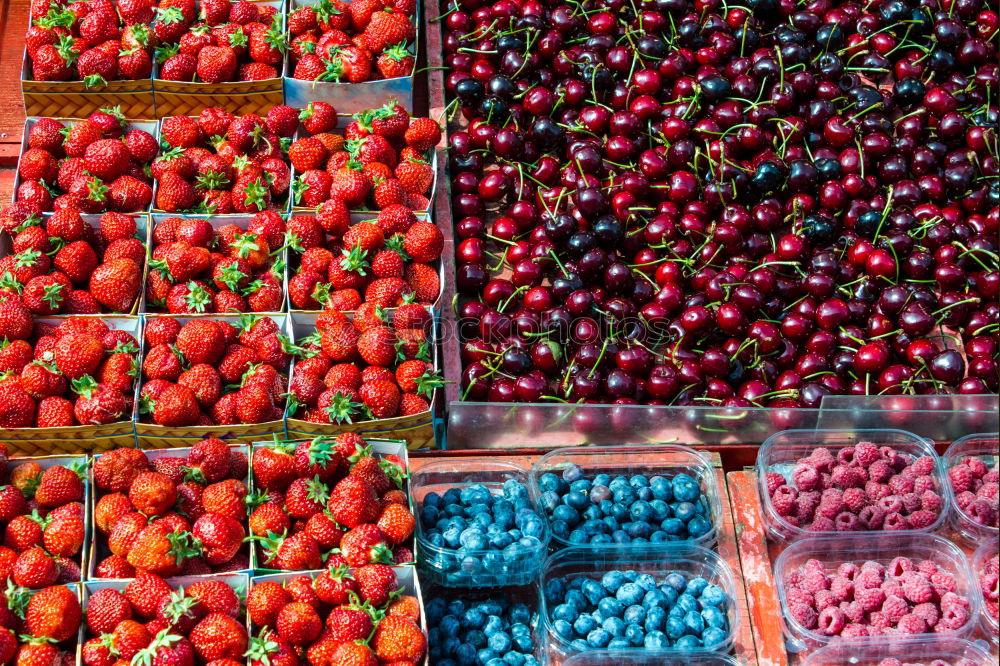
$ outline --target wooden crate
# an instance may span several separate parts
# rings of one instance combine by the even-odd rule
[[[784,548],[782,544],[769,543],[765,536],[765,529],[755,471],[731,471],[727,475],[728,492],[732,500],[733,519],[738,527],[737,541],[739,565],[746,588],[749,611],[749,621],[753,642],[757,648],[756,663],[768,666],[793,666],[803,663],[803,657],[809,653],[797,655],[786,652],[781,619],[782,612],[773,572],[773,563]],[[989,643],[995,658],[998,649],[977,625],[968,640],[984,639]],[[973,550],[950,534],[944,533],[970,555]]]

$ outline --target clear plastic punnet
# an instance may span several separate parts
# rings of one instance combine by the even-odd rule
[[[701,454],[693,449],[679,445],[575,447],[555,450],[543,456],[531,467],[530,488],[534,501],[542,508],[551,528],[553,521],[544,501],[543,476],[550,473],[561,476],[566,469],[575,466],[581,470],[585,479],[592,479],[603,473],[611,477],[644,475],[648,478],[659,476],[669,480],[682,473],[691,476],[700,488],[699,509],[710,524],[704,532],[695,537],[668,541],[663,543],[692,543],[710,548],[716,542],[721,521],[721,501],[715,471],[709,461]],[[553,547],[648,548],[649,543],[576,543],[552,530]]]
[[[973,554],[971,560],[973,583],[979,589],[982,603],[980,610],[981,626],[983,631],[995,644],[1000,643],[1000,623],[997,616],[998,604],[997,596],[999,592],[997,578],[990,579],[991,584],[989,593],[982,589],[981,577],[992,559],[997,557],[1000,544],[995,538],[984,542]],[[994,598],[988,599],[987,594]]]
[[[965,638],[976,625],[980,606],[979,596],[974,588],[975,583],[965,553],[951,541],[937,535],[914,533],[884,533],[853,533],[802,539],[787,546],[774,562],[774,577],[781,606],[783,627],[788,651],[795,653],[813,650],[833,643],[852,642],[853,639],[827,635],[817,630],[807,628],[790,613],[790,582],[792,573],[799,570],[810,560],[817,560],[823,564],[825,571],[834,573],[841,564],[852,563],[859,567],[867,561],[873,561],[887,568],[896,557],[908,558],[916,563],[922,560],[929,560],[935,564],[938,570],[951,575],[956,583],[955,594],[969,602],[969,616],[961,626],[954,630],[935,631],[924,635],[942,638]]]
[[[720,666],[738,666],[739,662],[730,656],[707,652],[679,652],[674,655],[668,656],[661,654],[632,651],[612,650],[599,650],[577,654],[563,662],[562,666]]]
[[[941,499],[941,508],[932,524],[922,528],[889,531],[875,530],[863,532],[867,534],[889,533],[894,535],[937,532],[945,522],[950,510],[950,502],[939,458],[930,442],[906,431],[886,429],[882,430],[788,430],[776,433],[767,439],[759,448],[756,465],[756,473],[762,512],[767,536],[777,542],[787,542],[803,537],[829,535],[832,531],[815,531],[792,523],[778,512],[768,491],[767,473],[779,473],[789,485],[794,485],[793,473],[799,459],[808,457],[817,448],[830,449],[835,456],[838,450],[864,442],[871,442],[880,447],[890,447],[911,459],[929,455],[935,462],[933,473],[934,489]],[[849,532],[835,532],[842,535]]]
[[[980,458],[988,469],[997,465],[1000,454],[1000,433],[986,433],[984,434],[971,434],[956,440],[949,446],[942,457],[945,479],[951,505],[951,524],[954,530],[975,547],[989,538],[995,542],[1000,534],[1000,529],[994,526],[982,524],[966,511],[959,506],[954,486],[948,474],[950,469],[968,458]]]
[[[430,542],[422,518],[425,500],[432,492],[440,496],[452,488],[461,489],[476,485],[485,486],[493,496],[502,495],[506,481],[516,481],[528,492],[528,470],[515,463],[496,458],[453,458],[436,461],[422,466],[411,474],[411,490],[416,508],[418,549],[421,570],[435,583],[444,587],[491,587],[532,584],[536,581],[548,553],[549,529],[543,513],[528,496],[531,505],[539,517],[543,532],[536,547],[514,544],[518,548],[452,548]]]
[[[825,647],[809,655],[803,662],[803,666],[879,666],[883,660],[894,659],[907,664],[929,664],[938,660],[952,666],[964,666],[971,664],[986,666],[996,663],[984,641],[972,642],[966,639],[929,637],[903,638],[897,636],[890,639],[880,639],[861,641],[845,641]]]
[[[726,621],[726,638],[710,647],[666,648],[639,646],[632,648],[610,648],[641,660],[621,663],[652,664],[670,664],[681,655],[694,651],[724,654],[731,652],[734,640],[739,630],[740,618],[736,603],[735,579],[729,567],[715,552],[689,542],[673,542],[629,549],[598,549],[587,547],[568,548],[555,553],[546,562],[539,581],[540,620],[540,633],[543,644],[548,645],[546,664],[562,664],[575,655],[592,653],[602,648],[582,649],[559,634],[556,629],[557,604],[552,604],[545,593],[554,586],[571,582],[574,578],[585,577],[601,581],[605,574],[614,571],[650,575],[659,584],[672,574],[678,574],[686,580],[699,577],[722,590],[726,598],[722,608]],[[575,663],[598,663],[590,660]]]

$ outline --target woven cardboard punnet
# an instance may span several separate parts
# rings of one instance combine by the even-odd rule
[[[234,224],[245,230],[254,216],[250,214],[213,216],[209,215],[154,213],[148,226],[148,233],[145,240],[147,251],[151,253],[154,248],[153,231],[159,223],[166,219],[178,217],[207,220],[216,231],[225,225]],[[287,267],[288,250],[284,247],[279,254],[273,256],[272,261],[281,263],[280,277],[282,289],[282,306],[280,311],[253,313],[263,315],[281,315],[287,308],[287,284],[288,280]],[[139,311],[154,317],[167,315],[167,311],[156,311],[147,301],[147,292],[143,289]],[[287,218],[286,214],[282,213],[282,217]]]
[[[7,445],[9,453],[13,456],[31,456],[55,454],[81,454],[106,451],[115,448],[135,446],[135,433],[134,428],[135,404],[124,421],[102,425],[84,425],[44,428],[2,429],[0,440]],[[71,315],[76,318],[85,317],[102,319],[111,329],[128,331],[141,343],[141,320],[138,316],[115,315]],[[68,316],[34,318],[36,322],[57,325]],[[133,395],[133,403],[137,402],[138,380]]]
[[[220,107],[236,114],[256,113],[263,116],[273,106],[282,104],[284,99],[282,72],[282,65],[277,65],[278,74],[276,78],[253,81],[239,81],[216,83],[166,80],[159,78],[161,65],[156,62],[152,75],[152,84],[156,107],[156,118],[178,115],[197,115],[202,110],[209,107]],[[284,28],[285,10],[285,0],[253,0],[255,4],[276,7]],[[200,12],[200,4],[196,7]]]
[[[249,443],[274,436],[284,437],[286,433],[284,419],[254,424],[233,424],[227,425],[170,427],[158,425],[150,421],[150,414],[140,414],[137,401],[135,425],[138,447],[148,449],[161,449],[181,447],[187,447],[202,439],[213,437],[232,443]],[[213,313],[204,315],[186,316],[163,315],[149,314],[149,318],[162,317],[176,318],[182,324],[195,319],[224,320],[236,325],[241,316],[267,317],[275,321],[283,332],[291,338],[291,330],[286,315],[246,315]],[[148,350],[143,339],[141,353],[143,360]],[[139,382],[140,392],[143,380],[140,375]]]
[[[366,444],[370,445],[374,456],[378,458],[383,458],[394,455],[399,457],[403,462],[405,475],[402,489],[407,494],[408,508],[413,512],[413,501],[409,483],[410,468],[406,441],[391,439],[366,439]],[[251,568],[256,572],[266,573],[279,572],[283,570],[267,568],[264,554],[258,541],[253,541],[250,557]],[[250,456],[251,474],[250,489],[251,495],[257,492],[253,479],[252,469],[255,452],[262,448],[272,447],[275,441],[259,441],[252,444]],[[410,547],[416,558],[416,539],[412,537],[402,545]],[[310,437],[296,440],[283,440],[282,443],[297,444],[314,439]]]
[[[26,463],[36,463],[43,471],[58,466],[68,467],[74,464],[83,464],[88,473],[84,483],[84,496],[82,502],[84,506],[84,541],[78,555],[72,560],[80,566],[81,580],[85,579],[89,564],[91,524],[93,514],[92,489],[90,479],[89,456],[85,454],[75,455],[52,455],[44,456],[12,457],[8,462],[8,472],[20,465]]]
[[[99,494],[92,476],[93,463],[101,456],[97,455],[91,463],[91,472],[89,480],[88,507],[88,523],[87,527],[88,549],[86,575],[86,581],[92,581],[115,580],[99,578],[96,574],[96,569],[102,560],[112,554],[108,547],[108,537],[98,532],[96,525],[89,518],[93,513],[92,507],[96,507],[98,500],[108,492],[104,491]],[[157,459],[171,457],[186,458],[190,452],[190,448],[145,450],[144,453],[151,462]],[[244,444],[233,444],[229,447],[231,451],[244,453],[249,458],[250,451],[248,446]],[[246,518],[242,522],[245,531],[249,534],[248,522]],[[249,489],[249,471],[248,475],[241,479]],[[249,546],[245,545],[241,548],[241,552],[247,553],[249,559]]]
[[[414,77],[420,41],[420,21],[414,18],[417,38],[408,47],[414,57],[414,67],[408,76],[389,79],[382,79],[353,83],[301,80],[293,77],[295,67],[290,58],[286,58],[284,74],[285,103],[300,109],[310,102],[319,101],[330,103],[339,111],[346,113],[352,113],[381,106],[393,98],[410,113],[414,110],[413,99]],[[312,7],[318,5],[321,0],[289,0],[289,13],[300,7],[307,6]],[[418,2],[415,17],[421,17],[421,3]],[[291,44],[293,36],[288,32],[288,43]],[[378,71],[373,63],[372,72],[376,75]]]
[[[376,420],[328,424],[314,423],[296,417],[292,414],[286,411],[286,424],[288,436],[293,439],[311,438],[319,435],[334,436],[342,432],[357,432],[367,439],[385,439],[404,440],[410,450],[434,448],[435,441],[434,434],[433,416],[440,391],[435,391],[429,402],[429,409],[419,414]],[[316,312],[290,315],[294,343],[316,330]],[[437,321],[433,309],[431,313],[434,326],[432,330],[432,356],[435,369],[439,368],[436,340]],[[295,360],[293,359],[291,373],[295,373]]]
[[[33,77],[31,62],[26,49],[23,54],[21,77],[21,88],[26,116],[68,117],[83,118],[102,108],[118,106],[127,118],[146,119],[156,119],[152,79],[126,80],[112,80],[101,87],[88,88],[84,81],[36,81]]]

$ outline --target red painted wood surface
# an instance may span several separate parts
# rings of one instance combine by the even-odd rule
[[[0,25],[2,29],[0,36],[0,168],[9,168],[15,166],[18,157],[24,121],[24,111],[20,89],[20,75],[24,42],[23,38],[27,23],[29,0],[0,0]],[[4,177],[0,181],[0,202],[9,199],[11,182]]]

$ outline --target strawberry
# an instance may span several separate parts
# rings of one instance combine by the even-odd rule
[[[321,169],[325,163],[328,156],[327,150],[324,144],[319,140],[313,137],[304,137],[293,142],[290,147],[288,152],[289,158],[294,168],[300,171],[305,171],[311,169]]]
[[[53,586],[41,590],[31,597],[25,615],[26,626],[29,634],[37,638],[47,638],[57,642],[64,641],[74,636],[81,623],[82,613],[79,600],[72,589],[62,586]]]
[[[87,625],[90,631],[98,635],[111,632],[121,622],[132,618],[132,609],[127,599],[121,591],[111,588],[104,588],[93,592],[90,596],[88,603],[86,618]]]
[[[195,393],[185,386],[175,384],[167,387],[155,401],[153,409],[153,419],[156,424],[166,426],[177,427],[191,425],[197,422],[200,414],[200,410]]]
[[[416,28],[404,14],[386,11],[375,11],[371,15],[368,23],[364,30],[362,38],[370,50],[377,53],[382,51],[394,44],[404,44],[415,37]]]
[[[326,626],[332,640],[339,643],[360,641],[365,643],[371,635],[374,628],[371,607],[355,603],[350,603],[332,609],[326,618]]]
[[[323,627],[323,623],[315,609],[307,603],[295,602],[285,605],[280,611],[276,619],[276,629],[279,636],[285,641],[293,645],[305,645],[314,641],[319,635]]]
[[[381,662],[404,662],[417,663],[422,660],[427,648],[427,640],[419,626],[407,618],[396,616],[387,616],[376,627],[372,640],[375,652]]]
[[[227,46],[206,46],[198,52],[196,70],[197,75],[201,81],[208,83],[218,83],[232,80],[235,74],[237,65],[237,59],[235,51]]]
[[[335,108],[327,102],[310,102],[303,110],[299,117],[303,127],[310,134],[314,135],[323,132],[329,132],[335,129],[337,122],[337,113]]]
[[[259,626],[273,626],[282,607],[291,602],[291,597],[281,584],[273,581],[261,581],[253,585],[247,595],[246,604],[247,612],[252,622]]]
[[[404,247],[405,251],[415,262],[428,263],[435,261],[440,257],[444,240],[442,232],[433,223],[418,221],[410,226],[405,232]]]
[[[201,502],[205,511],[225,516],[240,521],[245,520],[247,513],[245,504],[248,491],[243,482],[235,479],[227,479],[207,486],[201,497]]]
[[[400,401],[400,392],[395,383],[390,381],[379,380],[364,383],[359,390],[358,395],[376,419],[390,418],[397,415]]]
[[[322,561],[319,552],[318,545],[311,535],[305,532],[300,532],[289,536],[270,535],[265,539],[261,540],[265,555],[265,562],[277,568],[288,570],[307,570],[319,568]]]
[[[10,577],[16,585],[30,589],[41,589],[54,584],[58,576],[58,568],[53,558],[40,547],[33,547],[19,554],[11,570]]]
[[[371,20],[373,14],[384,6],[383,0],[361,0],[358,2],[352,2],[348,7],[354,29],[360,32],[365,30]]]
[[[428,264],[414,263],[407,266],[405,276],[406,281],[412,289],[417,302],[431,304],[436,300],[440,292],[440,279],[436,270]]]
[[[277,447],[262,447],[255,449],[252,464],[255,484],[266,490],[273,490],[284,491],[296,477],[294,465],[294,459],[290,452]]]
[[[221,580],[205,580],[192,583],[186,589],[186,594],[190,597],[197,600],[209,613],[216,612],[223,613],[234,618],[238,617],[240,610],[240,600],[234,589]]]
[[[329,495],[328,508],[332,517],[340,524],[349,528],[353,528],[365,523],[374,523],[378,516],[379,511],[377,494],[374,488],[363,478],[356,476],[348,476],[338,482]]]
[[[173,532],[165,524],[152,524],[139,531],[127,555],[128,562],[138,570],[165,576],[175,575],[180,572],[184,560],[197,554],[200,550],[195,547],[189,532]]]
[[[376,66],[383,79],[388,79],[406,77],[411,75],[414,70],[415,59],[411,53],[402,42],[386,48],[376,59]]]
[[[141,275],[139,267],[131,259],[119,258],[107,262],[97,267],[91,276],[89,286],[90,292],[98,302],[115,312],[129,312],[141,287]]]
[[[265,537],[270,533],[279,534],[287,530],[290,526],[289,518],[282,508],[277,504],[268,502],[254,509],[250,516],[249,521],[250,530],[253,535],[259,537]]]
[[[70,380],[94,374],[104,357],[105,351],[104,347],[100,340],[92,336],[84,334],[72,334],[62,336],[55,345],[54,356],[55,363],[61,373]]]
[[[206,513],[195,522],[192,532],[203,548],[205,560],[212,566],[223,564],[233,559],[240,547],[245,536],[245,532],[240,522],[229,517],[217,514]]]
[[[214,322],[205,320],[194,320],[185,324],[178,333],[176,343],[178,349],[188,363],[195,364],[202,363],[213,364],[217,362],[225,351],[225,342],[221,332]]]
[[[434,147],[440,142],[442,134],[439,125],[433,120],[429,118],[413,118],[409,126],[404,135],[404,139],[407,145],[419,151],[424,151]]]
[[[379,663],[377,656],[367,644],[352,642],[346,642],[337,644],[330,657],[330,663],[341,664],[353,666],[377,666]]]
[[[249,640],[245,626],[225,613],[210,613],[195,626],[189,637],[197,655],[206,662],[210,662],[216,659],[241,659],[246,651]]]
[[[390,504],[384,508],[376,524],[392,545],[401,544],[412,536],[415,524],[414,517],[407,507],[397,504]]]

